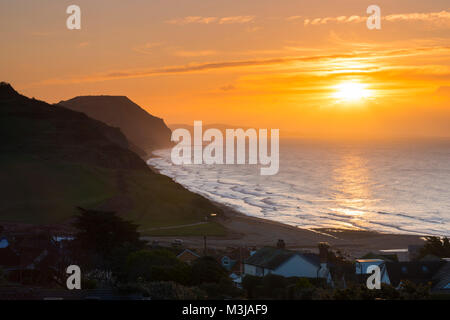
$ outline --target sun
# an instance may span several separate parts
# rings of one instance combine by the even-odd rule
[[[339,84],[334,87],[335,91],[333,95],[334,98],[339,101],[353,102],[357,102],[371,97],[373,93],[367,87],[367,85],[362,83],[353,81],[345,82]]]

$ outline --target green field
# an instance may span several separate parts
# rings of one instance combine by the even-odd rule
[[[130,170],[122,171],[66,162],[47,161],[23,156],[1,155],[0,160],[0,182],[3,201],[0,204],[0,221],[9,222],[39,224],[48,224],[61,223],[67,221],[75,215],[77,206],[93,209],[118,197],[124,197],[129,200],[130,204],[127,208],[118,208],[118,212],[125,218],[139,224],[139,230],[199,223],[212,213],[220,214],[217,208],[204,198],[188,191],[167,177],[154,173],[149,170]],[[144,234],[156,233],[160,235],[197,235],[206,233],[208,235],[225,235],[225,229],[216,222],[191,227],[152,231]],[[114,203],[107,208],[114,212]]]
[[[10,222],[41,224],[58,223],[63,222],[72,217],[76,212],[76,206],[94,206],[113,196],[116,191],[112,184],[114,177],[107,173],[106,170],[85,165],[45,161],[19,156],[0,156],[0,165],[2,169],[0,173],[0,182],[3,201],[0,204],[0,220]]]
[[[210,222],[205,224],[199,225],[180,228],[169,229],[157,230],[146,231],[142,231],[142,235],[147,236],[204,236],[202,235],[211,236],[226,236],[226,231],[223,226],[218,223]]]

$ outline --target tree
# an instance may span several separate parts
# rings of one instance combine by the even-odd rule
[[[227,271],[212,257],[206,256],[196,259],[192,266],[192,280],[194,285],[205,283],[220,283],[224,279],[229,279]]]
[[[230,278],[228,272],[212,257],[205,256],[198,259],[193,263],[192,268],[191,284],[197,286],[206,292],[209,299],[221,299],[235,297],[241,295],[241,290],[237,289]]]
[[[445,258],[450,257],[450,240],[446,237],[442,238],[433,236],[428,236],[427,238],[426,236],[426,241],[423,248],[421,250],[419,255],[419,259],[427,255],[433,255],[441,258]]]
[[[75,242],[79,254],[86,257],[97,266],[102,265],[110,268],[117,263],[117,259],[124,260],[129,253],[144,248],[145,242],[140,239],[140,235],[137,230],[138,226],[121,218],[114,212],[110,212],[91,210],[86,210],[82,208],[77,209],[81,212],[76,218],[74,225],[78,231],[75,236]],[[117,255],[121,253],[120,257]]]
[[[402,298],[402,299],[409,300],[420,300],[429,299],[430,295],[431,285],[429,284],[422,285],[422,284],[417,285],[414,283],[410,281],[403,281],[401,282],[399,291]]]
[[[141,250],[130,254],[127,259],[127,277],[129,281],[173,281],[185,285],[189,284],[191,277],[191,269],[187,264],[178,260],[172,252],[164,249],[158,249],[156,250]]]
[[[247,296],[249,299],[253,299],[257,298],[257,289],[262,286],[262,279],[259,277],[250,275],[246,275],[243,279],[242,282],[242,286],[243,288],[246,292]]]

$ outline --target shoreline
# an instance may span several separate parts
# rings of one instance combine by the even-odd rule
[[[275,246],[279,238],[284,240],[287,249],[318,252],[317,245],[320,241],[329,243],[332,249],[339,250],[354,258],[358,258],[369,252],[377,253],[381,250],[406,249],[410,245],[422,245],[424,241],[422,235],[409,235],[391,234],[368,231],[323,228],[311,230],[293,226],[270,220],[245,215],[223,204],[212,201],[211,202],[223,210],[223,216],[214,220],[226,228],[228,235],[220,237],[207,237],[207,247],[219,250],[225,250],[231,247],[254,247]],[[160,244],[170,246],[175,239],[182,239],[186,247],[202,250],[204,246],[204,240],[202,236],[147,236],[142,238],[149,241],[156,241]]]
[[[316,251],[318,242],[328,242],[332,249],[336,249],[356,258],[370,252],[377,252],[381,250],[406,249],[410,245],[422,245],[424,235],[383,233],[375,231],[356,230],[333,228],[319,228],[309,229],[298,227],[267,219],[247,215],[225,204],[217,202],[199,194],[222,210],[223,215],[213,219],[227,229],[227,235],[222,237],[207,237],[207,247],[222,250],[232,247],[252,247],[275,246],[279,238],[284,240],[288,249]],[[200,236],[185,236],[181,237],[165,236],[147,236],[142,238],[169,246],[174,239],[182,239],[186,247],[200,249],[204,247],[204,239]],[[162,174],[158,169],[147,163],[155,173]]]

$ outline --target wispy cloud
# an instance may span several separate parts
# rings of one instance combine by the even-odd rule
[[[173,19],[166,21],[166,23],[170,24],[183,25],[196,23],[194,24],[209,24],[217,21],[219,19],[216,17],[211,17],[193,16],[190,16],[186,17]]]
[[[439,12],[419,13],[408,13],[394,14],[382,16],[382,20],[393,22],[403,22],[407,21],[426,22],[448,25],[450,24],[450,12],[444,10]],[[319,18],[308,18],[304,20],[304,25],[307,26],[323,25],[331,23],[359,23],[367,21],[367,16],[351,15],[353,16],[317,17]],[[289,21],[296,20],[294,15],[294,17],[285,18]]]
[[[150,54],[152,53],[154,48],[159,47],[163,44],[160,42],[148,42],[144,44],[133,48],[133,51],[144,54]]]
[[[220,87],[220,90],[225,91],[225,92],[234,90],[237,88],[234,85],[230,84],[228,85],[227,85]]]
[[[450,21],[450,12],[446,11],[440,11],[442,12],[420,13],[398,14],[394,14],[386,16],[384,20],[391,21],[415,21],[436,22],[440,20],[446,20]]]
[[[439,53],[450,53],[450,47],[430,47],[428,48],[420,48],[395,50],[342,53],[326,55],[309,55],[298,57],[281,57],[269,59],[264,59],[244,60],[216,62],[163,67],[159,68],[146,70],[142,69],[136,70],[129,70],[113,71],[100,74],[89,75],[84,77],[60,79],[50,79],[39,83],[39,85],[96,82],[111,80],[139,78],[173,74],[182,74],[204,72],[214,70],[219,70],[237,68],[245,68],[284,65],[292,63],[300,63],[317,62],[329,63],[329,61],[348,60],[352,59],[356,61],[369,60],[379,60],[390,57],[403,57],[417,55]]]
[[[286,18],[287,21],[295,21],[300,19],[304,17],[300,15],[295,15],[297,16],[291,16]]]
[[[366,17],[355,15],[351,16],[346,16],[330,17],[307,19],[304,20],[304,24],[305,26],[312,25],[322,25],[330,23],[359,23],[364,21],[368,18]]]
[[[187,17],[172,19],[165,22],[171,24],[179,25],[196,24],[241,24],[248,23],[254,21],[255,17],[253,16],[240,16],[218,17],[214,17],[192,16]]]
[[[177,51],[173,54],[176,56],[183,57],[202,57],[216,55],[217,53],[217,51],[213,50],[201,50],[193,51],[183,50],[179,50],[181,51]]]
[[[237,23],[241,24],[244,23],[248,23],[254,21],[255,17],[253,16],[234,16],[230,17],[224,17],[219,20],[219,24],[232,24]]]

